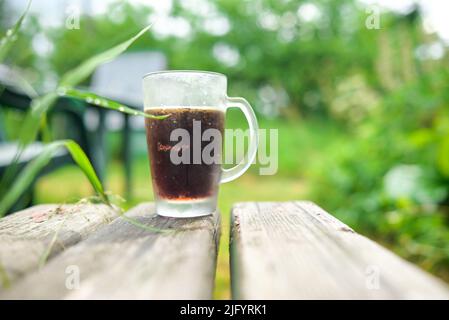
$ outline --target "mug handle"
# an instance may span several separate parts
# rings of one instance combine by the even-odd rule
[[[240,108],[247,120],[249,125],[249,145],[247,153],[243,159],[235,166],[231,168],[227,169],[222,168],[222,174],[221,178],[220,183],[225,183],[236,179],[239,177],[249,168],[256,156],[259,141],[258,140],[258,126],[257,119],[253,110],[251,106],[248,101],[243,98],[239,97],[227,97],[226,102],[226,108],[235,107]]]

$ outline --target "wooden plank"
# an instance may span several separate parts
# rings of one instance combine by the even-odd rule
[[[38,205],[7,216],[0,220],[0,288],[5,287],[28,272],[37,269],[40,264],[53,257],[64,249],[77,243],[98,228],[117,216],[117,211],[105,205],[82,204],[68,205],[60,205],[50,204],[48,205]]]
[[[125,215],[134,219],[132,223],[122,218],[117,219],[107,226],[98,230],[87,239],[72,247],[50,261],[44,268],[26,277],[10,290],[4,293],[0,298],[23,299],[149,299],[211,299],[214,282],[220,221],[219,214],[198,218],[178,219],[156,216],[153,204],[145,203],[134,208]],[[170,230],[163,233],[146,230],[141,225]],[[73,276],[79,275],[79,285],[74,280]],[[135,225],[136,220],[141,226]]]
[[[356,233],[350,228],[311,202],[301,202],[267,203],[240,203],[235,205],[232,212],[231,251],[231,277],[233,297],[241,299],[413,299],[417,298],[428,299],[449,299],[449,288],[441,281],[426,273],[370,240]]]

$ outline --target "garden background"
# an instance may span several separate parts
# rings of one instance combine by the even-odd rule
[[[128,38],[150,23],[154,23],[152,28],[132,45],[127,52],[158,52],[165,57],[168,69],[191,69],[216,71],[228,75],[228,95],[246,97],[254,107],[261,128],[279,129],[279,167],[276,175],[260,176],[257,164],[241,178],[221,187],[219,201],[223,224],[215,293],[216,298],[230,298],[228,254],[229,214],[233,203],[240,201],[278,201],[300,199],[312,200],[359,232],[379,242],[405,258],[449,281],[449,61],[447,39],[433,27],[421,2],[404,1],[399,9],[389,9],[366,1],[342,0],[291,1],[249,0],[182,1],[165,1],[45,1],[33,3],[6,63],[20,69],[34,88],[43,92],[62,75],[95,54],[103,51]],[[40,178],[34,189],[36,201],[40,203],[74,202],[94,192],[77,166],[66,166]],[[126,199],[125,207],[153,199],[143,130],[133,132],[133,197]],[[111,129],[107,134],[107,162],[106,189],[122,196],[126,195],[121,161],[118,152],[121,142],[119,133]],[[26,6],[26,2],[0,0],[0,35],[13,25]],[[8,140],[17,139],[24,113],[2,107],[3,129]],[[227,128],[246,128],[242,114],[232,111],[227,118]],[[444,1],[436,2],[444,12]],[[90,78],[81,85],[89,86]]]

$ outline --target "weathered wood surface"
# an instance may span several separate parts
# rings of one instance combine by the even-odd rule
[[[296,202],[274,203],[240,203],[235,205],[232,212],[231,257],[231,276],[233,297],[243,299],[413,299],[417,298],[430,299],[449,299],[448,287],[441,281],[426,273],[370,240],[356,233],[350,228],[311,202]]]
[[[140,204],[125,215],[134,219],[132,223],[120,217],[98,230],[85,240],[70,248],[51,260],[44,268],[25,277],[9,290],[0,295],[0,299],[12,299],[19,298],[32,299],[36,298],[45,299],[176,299],[208,299],[212,297],[215,273],[220,221],[218,214],[200,218],[178,219],[156,216],[153,204]],[[144,229],[142,225],[168,230],[162,233]],[[141,226],[135,226],[136,220]]]
[[[0,290],[25,274],[38,268],[40,264],[51,258],[64,249],[77,243],[86,237],[100,226],[105,224],[117,216],[117,211],[105,205],[80,204],[72,205],[56,205],[51,204],[35,206],[0,219]]]

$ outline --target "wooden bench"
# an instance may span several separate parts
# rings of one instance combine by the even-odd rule
[[[240,203],[235,205],[232,211],[231,252],[231,277],[233,297],[241,299],[419,299],[449,299],[449,288],[441,281],[426,273],[370,240],[362,236],[311,202],[287,202],[283,203],[264,202],[260,203]]]
[[[77,205],[39,205],[0,219],[0,299],[46,299],[50,298],[61,299],[211,299],[213,290],[220,228],[219,214],[193,219],[176,219],[156,216],[152,203],[142,203],[121,216],[118,210],[104,205],[81,204]],[[240,299],[370,299],[449,298],[449,290],[443,282],[424,272],[359,234],[310,202],[260,203],[237,203],[232,210],[231,243],[231,281],[233,298]]]
[[[104,205],[39,205],[0,219],[0,275],[3,285],[0,291],[0,299],[208,299],[212,297],[220,226],[219,215],[190,219],[176,219],[157,216],[152,203],[143,203],[127,212],[124,217],[118,215],[118,211]],[[164,232],[154,232],[151,228],[156,228]]]

